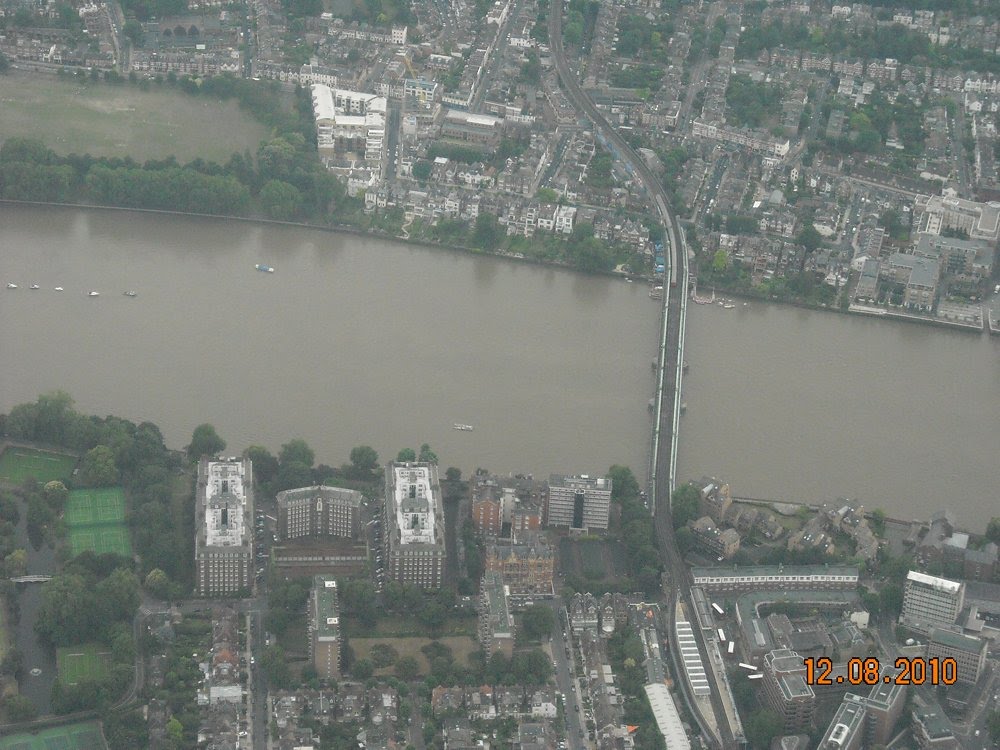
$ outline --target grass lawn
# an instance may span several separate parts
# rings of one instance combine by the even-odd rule
[[[13,136],[28,136],[40,139],[59,154],[89,153],[95,156],[130,156],[140,162],[174,155],[183,164],[195,158],[223,162],[234,152],[248,148],[254,153],[268,129],[240,110],[235,101],[223,102],[184,94],[166,84],[155,85],[148,92],[128,83],[115,85],[13,71],[0,78],[0,141]]]
[[[382,618],[378,621],[374,630],[364,627],[353,617],[347,618],[346,627],[347,633],[350,638],[371,636],[376,637],[398,638],[423,636],[428,632],[425,626],[414,617],[391,616]],[[475,637],[478,621],[476,614],[461,617],[455,616],[448,617],[440,632],[442,636]]]
[[[65,725],[54,728],[45,729],[31,733],[21,733],[0,738],[0,750],[107,750],[107,745],[104,739],[98,722],[91,721]]]
[[[112,553],[129,558],[132,553],[129,537],[124,521],[125,513],[125,500],[121,488],[71,490],[67,503],[64,517],[68,530],[68,536],[73,556],[88,550],[97,554]]]
[[[108,675],[111,654],[105,645],[93,643],[57,648],[57,661],[59,679],[68,684],[76,684],[85,679],[102,679]]]
[[[413,656],[418,663],[422,674],[430,673],[430,664],[421,649],[435,639],[415,637],[389,638],[357,638],[351,637],[349,643],[357,659],[368,658],[373,650],[390,645],[399,653],[397,659],[406,656]],[[467,665],[469,655],[479,650],[479,645],[473,637],[456,636],[436,639],[440,643],[450,648],[456,664]],[[394,664],[384,668],[377,669],[375,673],[381,675],[394,675]]]
[[[67,481],[78,461],[77,456],[29,448],[10,446],[0,454],[0,481],[21,484],[25,479],[32,477],[42,484],[55,480]],[[0,107],[0,121],[3,117],[3,107]],[[2,87],[2,78],[0,78],[0,87]]]

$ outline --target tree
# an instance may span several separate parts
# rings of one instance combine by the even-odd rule
[[[279,463],[282,465],[292,462],[298,462],[310,468],[314,465],[315,455],[313,451],[303,439],[294,439],[282,445],[279,455]]]
[[[134,615],[140,603],[139,582],[135,574],[124,568],[116,568],[108,577],[98,583],[94,589],[96,596],[96,603],[102,616],[102,623],[107,624],[113,622],[130,620]]]
[[[81,462],[79,478],[82,485],[92,487],[101,487],[117,485],[119,479],[119,474],[112,449],[104,445],[99,445],[87,452]]]
[[[808,253],[814,252],[822,243],[822,237],[816,229],[811,220],[807,220],[795,241],[804,247]]]
[[[158,568],[153,568],[146,576],[144,583],[145,588],[154,596],[160,599],[164,599],[168,598],[170,590],[170,581],[165,572]]]
[[[416,454],[414,450],[410,448],[404,448],[398,452],[396,461],[401,463],[405,462],[409,462],[416,461]]]
[[[426,443],[421,445],[418,459],[420,462],[437,463],[438,459],[437,455],[433,452],[428,444]]]
[[[188,457],[193,460],[197,460],[204,456],[215,456],[225,449],[226,443],[216,432],[215,427],[205,422],[194,429],[191,442],[187,448]]]
[[[276,477],[279,467],[278,459],[275,457],[264,447],[255,445],[247,448],[244,454],[252,463],[253,473],[256,480],[261,483],[269,483]]]
[[[618,501],[625,497],[637,497],[640,491],[639,485],[632,471],[629,467],[617,464],[610,467],[608,475],[612,481],[612,499]]]
[[[3,707],[6,712],[8,720],[13,723],[32,721],[37,715],[37,709],[32,701],[24,695],[13,695],[4,700]]]
[[[990,734],[990,737],[995,743],[1000,742],[1000,710],[994,710],[989,715],[987,719],[986,725]]]
[[[0,51],[0,74],[6,73],[9,68],[9,62],[7,57]]]
[[[782,734],[783,724],[782,719],[777,714],[770,710],[763,710],[751,714],[746,723],[746,735],[752,746],[756,748],[765,748],[770,746],[770,741]]]
[[[54,577],[42,586],[42,602],[34,629],[43,640],[54,645],[68,645],[83,642],[91,637],[95,621],[94,603],[91,591],[82,576],[75,574],[61,574]]]
[[[261,660],[261,665],[269,681],[276,689],[287,689],[291,683],[291,673],[284,650],[278,644],[266,648]]]
[[[288,221],[300,216],[303,204],[303,197],[298,188],[287,182],[272,179],[265,183],[260,192],[259,197],[262,210],[269,218],[282,221]]]
[[[474,244],[481,249],[488,251],[493,251],[500,245],[505,235],[505,231],[500,225],[497,217],[487,213],[481,213],[477,216],[473,238]]]
[[[356,661],[351,669],[353,676],[360,680],[366,680],[370,678],[374,671],[373,663],[368,659],[361,659]]]
[[[289,489],[312,486],[314,484],[312,471],[310,467],[298,461],[289,461],[281,464],[273,488],[277,492]]]
[[[140,47],[142,41],[143,33],[141,24],[135,19],[128,19],[123,26],[123,33],[124,35],[134,47]]]
[[[450,467],[446,469],[445,476],[447,481],[453,482],[457,482],[461,480],[461,469],[454,467]]]
[[[174,742],[180,742],[183,737],[183,725],[176,717],[172,717],[166,724],[166,732],[168,737]]]
[[[418,675],[420,671],[419,665],[413,656],[405,656],[397,660],[395,667],[396,674],[401,680],[409,681]]]
[[[62,481],[54,480],[47,483],[44,487],[44,493],[47,501],[52,509],[62,509],[68,496],[68,490]]]
[[[524,610],[521,621],[521,631],[528,640],[540,640],[551,632],[554,622],[553,609],[543,605],[533,605]]]
[[[26,568],[26,550],[22,548],[18,548],[9,553],[4,559],[4,568],[8,576],[19,576],[24,575]]]
[[[1000,517],[993,517],[989,523],[986,532],[986,538],[995,543],[1000,544]]]
[[[414,163],[411,170],[414,178],[421,181],[426,181],[430,177],[432,169],[432,165],[430,161],[421,159]]]
[[[674,528],[677,529],[698,518],[700,514],[700,493],[692,484],[686,484],[674,490],[671,499],[671,508]]]
[[[365,445],[361,445],[352,449],[350,453],[350,459],[353,473],[358,478],[367,478],[374,474],[378,466],[378,454],[372,447]]]

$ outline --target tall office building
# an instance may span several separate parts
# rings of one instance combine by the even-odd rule
[[[904,597],[900,620],[904,625],[923,632],[928,632],[931,628],[944,625],[954,625],[964,604],[965,584],[913,571],[909,571],[904,589]]]
[[[547,522],[549,526],[564,526],[572,529],[589,530],[606,530],[608,526],[612,484],[612,479],[605,477],[551,475],[549,484]]]
[[[390,463],[386,469],[385,506],[385,534],[386,562],[389,577],[402,584],[411,584],[430,589],[442,586],[445,555],[444,519],[441,491],[436,464],[419,462]]]
[[[805,681],[806,673],[802,657],[795,651],[788,649],[778,649],[770,652],[764,656],[763,682],[764,696],[767,703],[783,720],[785,732],[807,729],[811,724],[816,702],[815,694],[811,686]]]
[[[955,659],[957,670],[957,681],[974,685],[981,675],[986,663],[988,643],[985,639],[974,636],[970,636],[949,630],[935,629],[931,630],[927,646],[927,659],[937,658],[942,659],[951,658]]]
[[[314,576],[310,602],[310,653],[315,669],[321,679],[338,679],[340,675],[341,653],[341,639],[337,585],[336,580],[328,576]]]
[[[287,490],[279,493],[276,498],[278,515],[277,530],[279,539],[283,541],[306,537],[325,536],[356,538],[360,529],[361,494],[355,490],[323,486],[313,486]]]
[[[199,462],[195,517],[197,526],[195,551],[198,594],[204,596],[225,596],[249,591],[251,584],[253,499],[252,501],[252,468],[249,459],[234,459],[215,461],[204,458]]]

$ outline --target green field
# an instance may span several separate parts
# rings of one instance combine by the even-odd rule
[[[55,480],[65,481],[70,477],[78,459],[75,456],[29,448],[10,446],[0,454],[0,481],[20,484],[26,479],[30,477],[43,484]],[[2,119],[2,107],[0,107],[0,119]]]
[[[130,156],[140,162],[174,155],[181,164],[198,157],[224,163],[232,153],[248,148],[254,152],[268,133],[266,128],[240,109],[234,101],[224,102],[185,94],[165,84],[153,85],[149,91],[143,91],[133,84],[107,84],[11,71],[0,79],[0,141],[15,136],[38,138],[59,154],[86,153],[96,156]]]
[[[97,554],[112,553],[125,557],[130,557],[132,553],[128,534],[124,523],[125,513],[125,500],[121,488],[71,490],[66,506],[64,518],[67,526],[71,550],[74,556],[88,550]]]
[[[111,654],[103,644],[96,644],[92,643],[66,647],[57,648],[57,663],[59,679],[66,684],[74,685],[85,679],[98,680],[105,678],[109,673]]]
[[[30,733],[23,733],[0,738],[0,750],[107,750],[107,746],[98,723],[93,721],[71,724]]]

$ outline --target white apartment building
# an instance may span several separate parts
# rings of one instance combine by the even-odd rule
[[[233,459],[214,461],[205,458],[199,464],[196,500],[196,521],[197,525],[195,554],[196,558],[197,592],[203,596],[225,596],[248,590],[252,584],[251,572],[253,503],[252,498],[252,468],[249,459]]]
[[[412,584],[428,589],[437,589],[442,585],[445,554],[444,518],[441,492],[436,464],[422,462],[391,463],[386,469],[385,508],[385,533],[386,565],[389,577],[402,584]]]
[[[573,476],[551,475],[549,483],[547,522],[548,526],[564,526],[574,529],[593,529],[606,530],[608,526],[612,484],[611,479],[606,477],[591,477],[587,475]]]
[[[919,631],[926,632],[935,627],[954,624],[962,609],[964,602],[965,584],[929,575],[915,571],[909,571],[904,588],[904,596],[900,622],[905,625]]]

